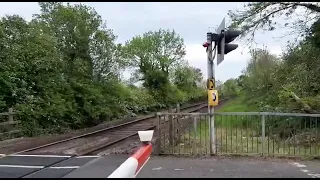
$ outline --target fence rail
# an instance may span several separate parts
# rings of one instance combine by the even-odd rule
[[[6,136],[18,133],[21,131],[12,127],[12,125],[17,125],[21,122],[18,120],[14,121],[14,115],[18,114],[16,113],[18,112],[14,112],[12,108],[9,108],[8,112],[6,112],[0,113],[0,116],[2,121],[0,121],[0,139],[4,139],[4,136]],[[6,116],[7,116],[7,120],[6,122],[5,120],[6,118],[2,118]]]
[[[225,113],[216,113],[212,114],[206,113],[158,113],[157,126],[157,134],[158,138],[156,146],[157,150],[157,154],[196,155],[208,155],[214,152],[218,155],[221,154],[229,154],[248,155],[253,154],[278,156],[320,156],[320,114],[277,113],[265,112],[227,112]],[[214,141],[210,137],[210,123],[209,119],[210,115],[214,116]],[[211,147],[215,147],[215,151],[211,151]],[[213,141],[215,146],[211,145]]]

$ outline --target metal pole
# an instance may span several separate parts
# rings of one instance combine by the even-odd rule
[[[211,37],[212,33],[208,31],[207,36],[207,43],[209,43],[209,45],[207,49],[207,63],[208,70],[207,68],[208,74],[208,79],[214,79],[215,77],[214,66],[214,62],[212,58],[212,41]],[[214,107],[209,106],[209,102],[208,104],[208,113],[210,114],[209,117],[209,125],[210,143],[210,152],[211,154],[215,154],[215,149],[216,151],[215,144],[215,136],[214,119],[214,114],[213,116],[214,111]]]
[[[262,155],[264,155],[264,151],[265,137],[265,115],[262,115],[262,120],[261,118],[262,122],[261,121],[262,128]]]

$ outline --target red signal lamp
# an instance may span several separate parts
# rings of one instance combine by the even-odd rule
[[[210,43],[206,42],[204,44],[203,42],[203,47],[207,48],[208,46],[209,48]]]

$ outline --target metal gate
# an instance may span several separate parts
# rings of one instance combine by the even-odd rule
[[[308,156],[315,157],[320,156],[320,136],[319,132],[320,114],[277,113],[261,112],[241,112],[233,113],[214,113],[214,126],[209,120],[210,114],[206,113],[157,113],[156,146],[156,154],[183,155],[221,155],[226,154],[249,155],[294,156]]]

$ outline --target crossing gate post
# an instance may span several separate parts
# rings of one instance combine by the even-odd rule
[[[178,103],[176,108],[176,112],[177,114],[175,124],[176,124],[175,127],[176,127],[175,130],[176,128],[175,133],[176,134],[175,145],[176,145],[180,143],[180,133],[181,129],[180,131],[181,127],[181,115],[179,115],[180,111],[180,104]]]
[[[169,146],[173,146],[173,137],[174,139],[173,134],[174,134],[173,129],[173,115],[169,115],[168,118],[169,116],[168,121],[169,119],[168,125],[169,123]],[[171,105],[169,108],[169,113],[172,113],[173,111]]]
[[[159,114],[157,112],[156,115],[156,130],[157,134],[155,144],[155,153],[156,155],[160,155],[161,149],[161,118]]]

